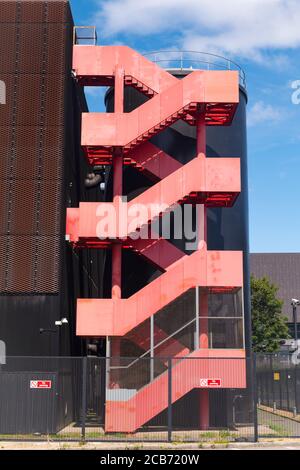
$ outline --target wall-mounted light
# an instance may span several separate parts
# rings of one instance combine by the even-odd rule
[[[68,319],[65,317],[62,318],[62,319],[55,321],[55,325],[57,328],[55,329],[48,329],[40,328],[40,334],[48,332],[49,333],[56,333],[58,332],[58,328],[61,327],[64,325],[68,325],[69,323]]]

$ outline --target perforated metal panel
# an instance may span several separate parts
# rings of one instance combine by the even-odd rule
[[[0,267],[0,294],[53,294],[59,291],[61,256],[64,228],[64,191],[63,174],[65,154],[66,94],[70,77],[72,37],[72,21],[68,3],[62,0],[8,1],[0,1],[0,80],[5,81],[7,94],[6,105],[0,105]]]

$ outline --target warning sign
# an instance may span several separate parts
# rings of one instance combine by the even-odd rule
[[[213,379],[203,378],[201,379],[200,380],[200,387],[207,388],[216,388],[221,387],[222,383],[221,379]]]
[[[52,381],[50,380],[31,380],[30,383],[30,388],[33,389],[51,389],[52,387]]]

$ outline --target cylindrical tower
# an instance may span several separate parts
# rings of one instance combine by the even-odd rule
[[[250,300],[249,253],[248,200],[247,136],[246,125],[247,90],[245,73],[238,65],[227,59],[211,54],[191,52],[167,52],[162,51],[145,54],[161,66],[166,65],[166,70],[180,80],[195,70],[211,70],[226,69],[239,71],[240,83],[239,103],[232,124],[228,126],[207,126],[206,137],[206,154],[208,158],[226,157],[239,158],[241,163],[241,193],[232,207],[218,208],[209,208],[207,212],[207,234],[209,250],[233,250],[242,251],[244,256],[244,318],[245,344],[248,356],[251,349],[251,323]],[[151,142],[184,165],[196,156],[196,128],[181,120],[161,132],[152,138]],[[129,253],[125,253],[123,265],[123,296],[127,297],[157,276],[159,272],[152,266]],[[153,184],[145,176],[130,167],[126,167],[124,174],[124,194],[131,198],[142,192]],[[149,99],[129,85],[125,89],[124,100],[125,112],[131,112]],[[105,102],[107,112],[114,112],[114,90],[112,86],[106,93]],[[112,171],[107,173],[106,200],[112,200]],[[172,240],[179,248],[184,249],[187,240]],[[107,274],[104,279],[107,289],[110,290],[110,278]],[[110,258],[107,263],[107,269],[110,269]]]

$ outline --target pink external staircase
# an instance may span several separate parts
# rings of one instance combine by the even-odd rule
[[[195,158],[185,165],[180,167],[127,204],[121,205],[124,212],[123,220],[127,216],[128,224],[117,230],[114,226],[112,231],[106,233],[99,231],[100,214],[105,215],[111,206],[112,214],[114,203],[81,203],[78,210],[74,209],[68,210],[67,225],[67,234],[73,244],[88,240],[101,243],[106,239],[127,238],[135,231],[150,223],[153,219],[169,211],[175,204],[192,203],[204,204],[208,207],[230,207],[234,202],[240,191],[240,161],[235,158],[212,158],[206,159],[203,155]],[[134,208],[141,205],[149,209],[139,219],[139,225],[130,231],[128,227],[133,225],[130,216],[131,209],[133,214],[132,219],[136,218]]]
[[[201,388],[201,378],[210,377],[218,377],[222,378],[222,388],[245,388],[245,382],[246,367],[244,351],[229,351],[223,350],[216,352],[204,353],[200,350],[193,352],[184,359],[177,358],[173,359],[172,376],[172,403],[174,403],[195,388]],[[116,432],[132,433],[139,429],[152,418],[168,407],[168,370],[162,374],[136,392],[131,398],[126,400],[122,399],[122,390],[116,391],[119,396],[115,401],[106,401],[106,413],[105,432]]]
[[[231,207],[240,193],[240,163],[238,158],[206,158],[205,126],[225,126],[231,124],[239,101],[238,73],[230,71],[193,71],[180,80],[136,52],[124,46],[74,46],[73,63],[74,75],[81,86],[114,86],[115,108],[114,113],[83,113],[81,144],[90,165],[114,165],[114,202],[80,203],[79,208],[68,208],[66,235],[74,248],[112,249],[113,268],[112,299],[77,299],[77,335],[89,337],[128,337],[144,351],[149,349],[149,335],[135,328],[191,289],[199,286],[214,290],[234,290],[243,286],[243,252],[208,251],[205,232],[196,252],[188,256],[176,248],[169,241],[149,233],[149,225],[158,218],[165,215],[175,207],[189,203],[203,206],[201,225],[206,225],[206,207]],[[218,352],[208,349],[207,340],[200,342],[200,349],[193,352],[173,338],[165,350],[173,359],[172,375],[173,381],[172,401],[174,402],[194,388],[201,388],[200,377],[222,377],[222,388],[241,388],[245,386],[245,350],[222,350]],[[119,399],[107,400],[105,430],[109,432],[133,432],[167,407],[167,374],[163,373],[125,400],[120,390]],[[182,118],[197,129],[197,155],[184,166],[148,140]],[[163,274],[127,299],[121,298],[121,249],[133,250],[159,268]],[[154,185],[128,203],[122,203],[122,165],[131,165],[151,179]],[[148,100],[132,112],[124,113],[124,86],[130,86],[147,96]],[[122,214],[118,223],[104,230],[103,219],[105,213]],[[147,209],[136,223],[132,212],[137,204]],[[157,328],[153,331],[158,343],[167,340],[167,333]],[[133,236],[145,230],[149,234],[145,239],[133,239]]]
[[[221,287],[231,288],[242,287],[243,278],[242,265],[242,252],[214,251],[208,251],[204,248],[189,255],[184,256],[159,277],[127,299],[78,299],[77,308],[77,334],[81,336],[123,336],[190,289],[199,286],[212,288]]]

